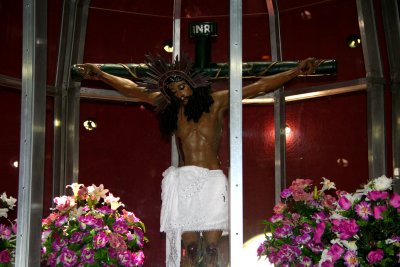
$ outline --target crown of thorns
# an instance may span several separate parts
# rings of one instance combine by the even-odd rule
[[[160,56],[154,56],[150,54],[146,56],[146,64],[149,70],[146,77],[143,78],[143,82],[148,91],[155,92],[161,92],[163,99],[165,103],[159,103],[160,106],[159,109],[164,109],[171,101],[170,96],[167,92],[169,81],[167,81],[171,78],[178,80],[179,77],[184,80],[193,88],[203,87],[209,85],[208,78],[204,75],[198,70],[193,70],[192,67],[193,65],[189,58],[184,54],[179,60],[178,54],[173,63],[169,64]]]

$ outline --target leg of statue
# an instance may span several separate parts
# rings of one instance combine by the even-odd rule
[[[181,265],[183,267],[196,267],[199,260],[200,242],[200,234],[197,232],[186,232],[182,234],[183,247]]]
[[[206,231],[208,232],[203,232],[203,236],[205,245],[205,261],[206,267],[217,267],[218,265],[218,242],[220,238],[222,235],[222,231]]]

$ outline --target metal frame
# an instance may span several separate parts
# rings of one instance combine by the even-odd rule
[[[70,66],[78,62],[82,62],[86,32],[87,19],[90,0],[64,0],[63,5],[62,23],[61,28],[55,85],[54,110],[54,131],[53,154],[53,198],[65,194],[66,190],[66,185],[78,181],[79,163],[79,129],[80,95],[80,83],[71,81],[70,74]]]
[[[386,144],[385,140],[386,136],[384,106],[384,80],[377,33],[375,19],[374,9],[372,0],[357,0],[357,8],[359,25],[366,71],[367,85],[367,105],[368,109],[367,113],[368,119],[368,153],[369,179],[376,178],[387,173],[386,158]]]
[[[390,70],[392,100],[392,149],[393,171],[393,175],[398,177],[400,169],[400,96],[400,50],[398,49],[400,46],[400,32],[399,5],[398,1],[394,0],[386,0],[382,2],[382,15],[384,26]],[[396,186],[397,192],[400,192],[400,184],[398,181]]]
[[[284,93],[284,88],[282,87],[273,92],[274,106],[274,122],[275,142],[274,146],[275,164],[275,203],[280,202],[280,193],[286,185],[286,146],[285,123],[286,119],[285,106],[286,106]],[[279,12],[277,0],[266,0],[268,11],[270,33],[271,53],[273,61],[281,61],[282,59]]]
[[[19,171],[18,212],[18,222],[15,266],[23,267],[28,266],[40,266],[41,240],[41,225],[43,210],[44,161],[45,127],[46,89],[47,68],[42,66],[47,66],[47,1],[23,0],[23,44],[21,110],[20,164]]]
[[[229,95],[230,99],[230,136],[229,140],[230,144],[230,166],[229,170],[230,204],[230,218],[229,222],[230,228],[230,240],[229,244],[230,250],[230,267],[243,266],[242,261],[244,260],[242,256],[243,240],[243,189],[242,134],[242,44],[242,0],[230,0],[230,65]]]
[[[180,55],[180,44],[181,22],[181,0],[174,0],[173,27],[173,49],[172,60],[173,60],[178,56]],[[174,134],[171,138],[171,163],[174,167],[179,165],[179,157],[175,136]]]

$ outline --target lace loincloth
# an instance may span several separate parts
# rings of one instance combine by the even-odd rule
[[[221,170],[209,170],[204,168],[193,166],[186,166],[178,168],[172,166],[163,173],[164,178],[162,182],[162,204],[160,224],[161,223],[160,231],[166,232],[166,267],[180,267],[181,243],[181,235],[183,232],[194,231],[222,230],[226,233],[228,229],[228,186],[227,179]]]

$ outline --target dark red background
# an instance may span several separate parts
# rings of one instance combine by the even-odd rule
[[[145,251],[148,266],[163,266],[165,255],[164,236],[159,231],[160,192],[161,172],[170,165],[171,145],[160,137],[157,120],[152,111],[137,103],[110,102],[81,99],[81,123],[88,118],[96,119],[99,127],[93,131],[87,131],[80,125],[80,182],[88,185],[101,183],[126,204],[128,210],[134,211],[146,224],[150,242]],[[319,184],[323,176],[335,182],[339,189],[352,191],[368,179],[367,107],[365,90],[346,94],[287,103],[286,110],[287,124],[293,131],[287,139],[287,170],[288,184],[295,178],[310,178]],[[337,75],[329,78],[298,78],[287,84],[287,90],[366,77],[361,46],[353,50],[346,46],[346,37],[359,33],[356,6],[356,1],[341,0],[323,1],[279,0],[283,60],[296,60],[310,57],[336,59],[338,63]],[[92,0],[90,5],[84,58],[84,62],[111,63],[139,63],[144,61],[144,55],[149,52],[158,53],[168,58],[172,56],[161,49],[165,40],[172,40],[173,0],[155,1],[117,0],[110,1]],[[264,230],[261,221],[270,217],[274,203],[274,127],[273,105],[243,105],[244,218],[244,242]],[[0,191],[16,197],[18,193],[18,169],[11,167],[11,161],[19,159],[20,113],[20,90],[0,87]],[[181,50],[194,57],[195,41],[188,37],[188,23],[194,21],[216,21],[218,25],[218,36],[212,40],[212,62],[227,62],[229,57],[229,1],[188,1],[183,0],[182,8]],[[22,45],[22,0],[1,0],[0,5],[0,74],[21,79]],[[267,10],[264,0],[243,1],[243,62],[271,59]],[[61,0],[53,0],[48,2],[48,85],[54,85],[60,28],[62,4]],[[45,216],[51,205],[53,100],[49,96],[46,107],[46,117]],[[223,168],[227,174],[229,167],[228,117],[220,150]],[[375,1],[378,27],[386,77],[388,73],[379,2]],[[391,154],[390,124],[387,128],[388,158]],[[83,83],[83,86],[96,87],[111,89],[102,84]],[[218,89],[227,87],[229,82],[223,81],[216,84]],[[308,10],[312,19],[305,18],[301,13]],[[387,121],[390,122],[390,109],[387,109]],[[343,165],[341,159],[348,160],[348,165]],[[387,88],[387,104],[391,99]]]

